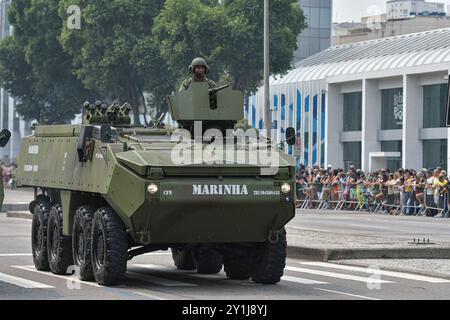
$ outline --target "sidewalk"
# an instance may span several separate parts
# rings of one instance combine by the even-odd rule
[[[34,198],[34,194],[33,189],[18,189],[12,190],[5,187],[4,193],[5,191],[5,196],[3,206],[1,209],[1,212],[18,211],[28,211],[29,204]]]

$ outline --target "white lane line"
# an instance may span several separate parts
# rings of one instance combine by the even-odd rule
[[[450,283],[450,280],[440,278],[425,276],[418,275],[407,273],[400,272],[388,271],[377,269],[360,267],[343,265],[334,264],[330,263],[316,262],[302,262],[304,263],[298,262],[303,265],[323,267],[352,271],[359,272],[365,272],[372,275],[376,274],[405,279],[425,282],[434,283]]]
[[[168,252],[152,252],[148,253],[142,255],[144,256],[152,256],[167,255],[172,255],[172,253]]]
[[[365,296],[358,295],[342,292],[338,291],[330,290],[319,288],[315,288],[313,289],[318,290],[333,293],[340,294],[348,296],[355,297],[368,300],[381,300],[379,299],[373,298]]]
[[[220,274],[216,274],[208,275],[204,274],[192,273],[194,271],[190,271],[178,270],[176,268],[172,267],[165,266],[152,264],[134,264],[131,266],[138,267],[153,270],[161,270],[169,272],[173,272],[175,271],[178,273],[182,273],[190,277],[206,279],[220,279],[224,280],[225,276],[222,272]]]
[[[362,228],[375,229],[384,230],[388,230],[392,228],[387,227],[375,226],[371,225],[359,224],[346,224],[345,227],[349,226]]]
[[[99,288],[104,288],[96,283],[79,280],[75,275],[56,275],[50,272],[47,272],[36,270],[34,266],[11,266],[14,268],[45,275],[57,278],[63,279],[72,283],[78,283],[86,285],[93,286]]]
[[[283,281],[298,283],[303,284],[312,284],[316,285],[329,284],[326,282],[324,282],[307,279],[298,277],[286,276],[284,276],[280,279]]]
[[[159,265],[149,264],[132,264],[131,266],[148,269],[159,270],[174,270],[174,268]]]
[[[288,227],[291,229],[302,230],[307,231],[311,231],[322,232],[329,233],[332,231],[325,229],[319,229],[304,227]]]
[[[133,290],[132,293],[139,295],[155,300],[167,300],[167,299],[151,294],[144,292],[140,290]]]
[[[37,282],[17,277],[9,275],[2,273],[0,273],[0,281],[12,284],[23,288],[34,289],[46,289],[53,288],[55,287],[51,286]]]
[[[370,277],[363,277],[337,273],[323,271],[311,269],[292,267],[288,267],[288,266],[284,269],[291,271],[310,274],[319,275],[327,277],[337,278],[342,279],[355,281],[362,282],[369,284],[370,284],[394,283],[392,281],[388,281],[377,279],[373,279]]]
[[[12,257],[19,256],[17,257],[22,256],[32,256],[32,253],[14,253],[12,254],[0,254],[0,257]]]
[[[131,278],[137,280],[148,282],[159,285],[167,287],[195,287],[199,286],[195,284],[172,280],[159,277],[153,276],[131,271],[128,271],[126,275],[127,278]]]

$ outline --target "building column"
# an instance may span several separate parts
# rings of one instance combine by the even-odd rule
[[[373,80],[363,79],[362,114],[362,155],[361,159],[362,165],[362,170],[366,172],[369,170],[370,160],[370,153],[382,151],[381,150],[380,142],[378,140],[378,132],[381,128],[381,93],[378,87],[378,80]]]
[[[408,169],[413,169],[420,170],[423,166],[423,143],[420,139],[420,130],[423,126],[423,89],[420,84],[419,77],[410,75],[404,75],[403,84],[403,127],[402,136],[403,140],[402,163],[403,168]]]
[[[325,165],[331,164],[335,168],[344,168],[343,153],[343,146],[340,140],[340,136],[343,129],[343,96],[340,90],[340,85],[333,84],[329,84],[328,87],[325,126],[326,130],[325,135]]]

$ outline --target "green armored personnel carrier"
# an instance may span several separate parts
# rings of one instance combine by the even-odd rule
[[[193,83],[188,90],[167,98],[171,113],[179,128],[157,125],[153,129],[130,125],[130,106],[116,103],[109,107],[99,102],[93,104],[85,103],[85,116],[83,125],[37,125],[32,136],[24,138],[18,160],[18,186],[34,187],[35,196],[29,207],[33,214],[32,229],[32,250],[35,267],[39,270],[50,270],[56,274],[66,274],[69,267],[73,265],[78,268],[81,280],[94,280],[103,285],[115,285],[123,280],[129,260],[138,255],[154,251],[171,249],[175,265],[178,269],[210,274],[221,272],[223,266],[227,276],[232,279],[251,279],[257,283],[270,284],[279,282],[285,266],[286,252],[286,233],[284,227],[294,216],[294,172],[295,168],[294,159],[286,155],[270,143],[233,130],[235,122],[243,118],[243,94],[225,86],[211,90],[204,83]],[[286,143],[293,143],[295,132],[291,129]]]

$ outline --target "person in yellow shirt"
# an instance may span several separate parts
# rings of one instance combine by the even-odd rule
[[[444,201],[446,197],[445,196],[447,192],[447,187],[448,181],[443,173],[439,174],[438,178],[434,180],[434,199],[437,207],[441,209],[445,209],[445,205]],[[435,217],[442,217],[443,215],[441,212],[440,214]]]
[[[406,170],[405,175],[405,177],[403,189],[403,198],[402,196],[403,203],[403,207],[407,207],[405,211],[407,215],[411,215],[413,211],[413,208],[407,206],[411,206],[413,201],[412,200],[412,192],[413,178],[410,172]]]

